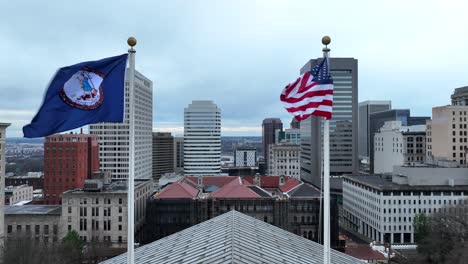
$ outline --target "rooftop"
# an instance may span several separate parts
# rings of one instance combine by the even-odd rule
[[[136,249],[135,254],[135,263],[141,264],[158,263],[182,263],[186,264],[195,263],[213,264],[218,263],[246,263],[253,264],[258,263],[281,264],[319,264],[323,263],[323,249],[322,245],[236,211],[231,211],[226,213]],[[331,250],[331,262],[335,264],[342,264],[362,263],[360,260],[337,251]],[[127,262],[126,253],[103,262],[103,264],[123,264]]]
[[[73,194],[82,193],[91,193],[89,194],[96,193],[127,193],[128,189],[127,185],[127,181],[114,181],[110,184],[107,184],[103,185],[103,189],[100,191],[85,191],[82,189],[77,189],[71,190],[64,192],[64,194],[68,194],[73,193]],[[136,179],[134,180],[135,188],[137,188],[146,183],[150,181],[150,179]]]
[[[5,206],[5,215],[61,215],[61,206],[59,205],[24,205],[20,206]]]

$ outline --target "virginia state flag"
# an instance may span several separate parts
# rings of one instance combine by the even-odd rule
[[[28,138],[41,137],[81,127],[85,125],[101,122],[123,122],[124,110],[124,87],[126,63],[128,54],[107,58],[101,60],[95,61],[84,62],[70,66],[60,68],[52,80],[46,92],[42,105],[30,124],[23,127],[24,136]]]

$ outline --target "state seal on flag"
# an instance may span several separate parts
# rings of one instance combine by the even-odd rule
[[[60,98],[65,102],[71,106],[81,109],[86,110],[92,110],[98,108],[102,104],[103,98],[103,91],[101,87],[101,84],[105,76],[101,73],[88,68],[84,68],[73,74],[71,78],[67,81],[65,83],[60,93]]]

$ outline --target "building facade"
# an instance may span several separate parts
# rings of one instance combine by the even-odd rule
[[[296,179],[300,180],[300,152],[301,150],[300,145],[285,143],[275,144],[270,145],[269,162],[268,161],[269,166],[268,173],[270,175],[282,175],[289,176]]]
[[[123,123],[101,123],[90,125],[89,128],[90,133],[98,136],[100,146],[99,153],[100,162],[102,170],[111,172],[113,178],[118,180],[127,179],[129,172],[128,168],[129,163],[129,84],[127,80],[125,86],[125,115]],[[135,101],[135,179],[143,178],[144,179],[150,179],[152,175],[152,109],[153,87],[152,81],[137,71],[135,71]]]
[[[125,247],[127,240],[128,212],[127,207],[128,186],[126,181],[118,181],[112,182],[104,180],[88,180],[84,188],[68,191],[63,194],[62,210],[61,215],[62,227],[62,233],[66,234],[69,231],[73,230],[77,231],[81,239],[85,242],[93,241],[110,243],[112,247]],[[135,179],[135,232],[137,237],[144,223],[146,210],[146,201],[152,192],[153,184],[151,179]]]
[[[6,150],[6,131],[7,127],[11,124],[7,123],[0,123],[0,246],[3,246],[4,240],[4,228],[5,224],[4,215],[4,204],[5,196],[4,198],[5,192],[5,178],[6,158],[5,154]]]
[[[33,188],[32,186],[24,185],[20,185],[18,186],[6,186],[5,189],[5,205],[11,205],[22,202],[31,202],[33,199]]]
[[[267,169],[268,167],[269,144],[275,144],[277,131],[278,130],[281,132],[283,129],[283,125],[281,119],[277,118],[268,118],[263,120],[262,125],[262,133],[263,153],[263,157],[266,164]]]
[[[427,120],[427,140],[426,151],[428,160],[439,160],[452,161],[462,166],[466,166],[467,162],[468,142],[467,128],[468,106],[460,105],[453,106],[448,106],[434,107],[432,110],[432,120]]]
[[[194,101],[184,110],[184,175],[216,175],[220,174],[221,166],[221,109],[212,101]]]
[[[5,180],[5,185],[7,186],[11,186],[28,185],[33,187],[33,190],[38,190],[36,189],[42,190],[44,187],[44,177],[43,173],[33,174],[35,173],[28,173],[28,175],[22,176],[14,176],[6,177]]]
[[[234,166],[237,167],[255,167],[256,165],[256,158],[257,158],[256,154],[256,150],[255,148],[243,147],[238,147],[234,152]]]
[[[180,137],[175,136],[177,137],[174,137],[174,170],[176,173],[181,172],[183,172],[184,164],[184,138],[179,136]]]
[[[91,177],[92,173],[99,171],[99,146],[97,136],[86,134],[56,134],[45,138],[44,149],[44,200],[45,204],[61,204],[61,197],[62,193],[68,190],[78,188],[82,188],[85,180]]]
[[[321,235],[319,224],[320,192],[313,186],[290,177],[282,176],[257,176],[239,177],[227,176],[209,177],[187,177],[179,182],[173,183],[154,195],[148,203],[148,221],[146,227],[150,228],[145,233],[150,235],[148,242],[167,236],[227,212],[235,210],[293,233],[314,241],[320,241]],[[331,245],[336,248],[341,248],[338,238],[338,218],[331,218]],[[338,209],[336,199],[331,200],[331,210],[335,215]]]
[[[154,184],[157,183],[162,174],[167,173],[173,173],[175,168],[174,163],[175,158],[174,157],[174,139],[171,133],[157,132],[153,132],[153,171],[152,175]]]
[[[21,206],[7,206],[5,210],[5,227],[7,231],[7,238],[20,237],[24,237],[32,239],[37,242],[42,242],[48,244],[52,244],[57,242],[63,238],[65,234],[61,233],[61,205],[23,205]]]
[[[334,81],[334,91],[333,116],[330,122],[330,175],[340,176],[346,174],[356,173],[359,169],[358,154],[358,80],[358,60],[353,58],[330,58],[330,72]],[[322,171],[322,118],[312,116],[301,122],[301,179],[314,185],[320,187]],[[322,59],[312,59],[303,66],[301,70],[301,74],[312,69]]]
[[[400,121],[387,121],[384,125],[374,136],[374,173],[392,173],[394,166],[409,165],[418,163],[421,164],[425,163],[426,153],[426,125],[402,126]]]
[[[402,126],[425,125],[427,120],[431,117],[416,117],[410,116],[410,109],[392,109],[392,110],[377,112],[370,114],[369,123],[368,125],[369,131],[368,137],[370,146],[374,146],[374,137],[376,132],[383,126],[385,122],[390,121],[401,121]],[[374,147],[370,147],[369,160],[370,173],[374,173]]]
[[[391,109],[391,101],[377,100],[370,101],[359,102],[359,116],[358,121],[359,125],[358,132],[359,130],[358,137],[359,143],[358,152],[360,157],[369,157],[370,150],[368,149],[373,147],[373,145],[370,145],[369,139],[370,131],[369,122],[370,124],[370,114],[377,112],[385,111]]]
[[[463,86],[465,87],[456,88],[451,96],[451,104],[455,106],[468,106],[468,86]]]
[[[413,222],[415,215],[420,213],[429,215],[437,213],[445,213],[452,210],[451,206],[467,204],[468,192],[468,170],[464,168],[451,168],[406,166],[407,167],[395,167],[393,174],[390,178],[372,175],[358,176],[348,176],[344,178],[343,187],[343,218],[345,226],[379,243],[414,243],[414,235]]]

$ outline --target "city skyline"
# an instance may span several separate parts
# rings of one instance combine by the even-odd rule
[[[30,121],[41,103],[43,94],[48,82],[58,68],[86,60],[93,60],[124,53],[127,49],[126,38],[133,34],[137,39],[136,68],[154,82],[153,131],[168,131],[177,135],[183,133],[183,107],[195,99],[214,100],[223,110],[223,135],[261,135],[261,122],[264,118],[277,117],[289,123],[291,117],[283,108],[278,97],[285,85],[297,76],[301,66],[309,60],[321,56],[321,36],[331,35],[331,57],[353,57],[359,60],[359,100],[392,100],[394,108],[411,108],[413,114],[429,116],[432,107],[450,104],[450,97],[433,96],[433,92],[450,95],[454,89],[468,84],[468,77],[463,77],[462,72],[468,60],[468,54],[462,52],[468,44],[468,35],[461,32],[467,3],[455,1],[449,3],[441,1],[424,3],[424,11],[418,2],[365,3],[366,8],[356,9],[354,3],[328,2],[326,12],[311,12],[318,8],[315,2],[284,3],[267,1],[205,2],[148,2],[130,6],[123,2],[113,4],[112,12],[102,19],[103,11],[110,7],[105,3],[84,2],[81,6],[57,1],[51,4],[10,2],[5,5],[0,20],[0,32],[4,38],[0,45],[6,51],[0,65],[3,83],[0,87],[0,120],[12,123],[8,136],[22,136],[21,127]],[[15,16],[17,10],[22,10],[22,16]],[[327,21],[314,26],[317,21]],[[439,19],[432,19],[435,12]],[[445,78],[454,75],[458,78]]]

